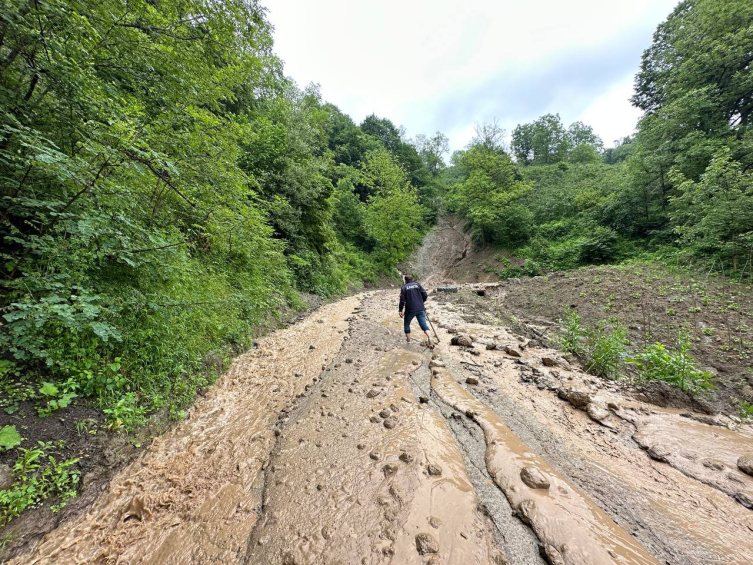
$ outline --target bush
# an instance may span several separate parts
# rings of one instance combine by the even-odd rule
[[[695,362],[690,353],[692,346],[690,334],[684,330],[679,333],[675,350],[671,350],[663,344],[658,342],[647,346],[632,358],[625,361],[638,367],[638,378],[643,381],[661,380],[692,394],[697,394],[714,388],[713,377],[710,372],[700,370],[695,366]]]
[[[586,358],[586,370],[597,376],[613,380],[619,377],[621,363],[625,355],[625,347],[627,343],[627,328],[615,323],[610,329],[606,322],[602,321],[596,326],[586,332],[585,350]]]
[[[564,320],[557,320],[562,327],[562,331],[559,340],[560,347],[567,352],[580,356],[584,353],[584,341],[585,332],[582,326],[581,318],[576,310],[571,310]]]
[[[578,250],[579,261],[583,264],[595,264],[604,263],[612,260],[617,256],[618,248],[618,236],[613,230],[599,226],[595,226],[591,232],[590,237],[580,242]]]

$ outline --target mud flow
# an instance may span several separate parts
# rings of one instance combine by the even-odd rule
[[[752,477],[745,472],[744,455],[753,452],[751,429],[687,412],[659,408],[635,401],[622,386],[590,377],[554,351],[514,333],[493,318],[470,317],[464,306],[450,299],[428,303],[441,342],[433,352],[417,341],[407,344],[396,310],[397,289],[362,294],[322,307],[294,326],[271,334],[240,359],[174,429],[156,441],[132,464],[117,475],[89,509],[48,534],[37,547],[10,562],[17,564],[163,564],[230,563],[295,565],[314,564],[494,564],[551,565],[746,564],[753,563]]]

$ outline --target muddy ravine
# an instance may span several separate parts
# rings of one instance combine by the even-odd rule
[[[748,428],[679,410],[662,409],[629,399],[622,388],[587,375],[554,351],[501,325],[474,323],[451,298],[429,301],[428,308],[441,342],[433,352],[417,341],[406,344],[397,310],[397,288],[363,293],[319,308],[299,323],[260,339],[257,348],[241,356],[180,423],[119,473],[88,510],[47,534],[34,548],[9,562],[16,564],[163,564],[228,563],[294,565],[315,564],[625,564],[753,564],[753,478],[736,466],[740,456],[753,452],[753,432]],[[465,347],[449,344],[457,336],[466,336]]]

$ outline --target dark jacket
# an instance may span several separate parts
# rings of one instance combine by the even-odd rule
[[[420,312],[425,310],[424,301],[428,298],[428,294],[419,282],[411,282],[402,286],[400,294],[399,311],[402,312],[404,308],[406,313],[408,314]]]

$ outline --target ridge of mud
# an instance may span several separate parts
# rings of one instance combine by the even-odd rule
[[[501,490],[494,484],[485,463],[486,445],[483,438],[478,436],[478,427],[474,424],[469,425],[470,420],[450,406],[444,403],[442,399],[431,387],[430,376],[419,380],[416,375],[411,378],[415,391],[422,396],[443,416],[461,449],[470,479],[483,505],[483,509],[494,524],[497,541],[515,565],[543,565],[547,562],[542,556],[544,549],[531,529],[518,518]]]
[[[605,565],[615,563],[649,565],[657,565],[658,561],[607,515],[537,455],[529,450],[495,414],[456,383],[445,369],[437,368],[431,385],[444,402],[469,415],[483,430],[487,446],[486,462],[491,476],[507,497],[511,505],[524,521],[529,524],[544,545],[547,556],[551,563]]]

